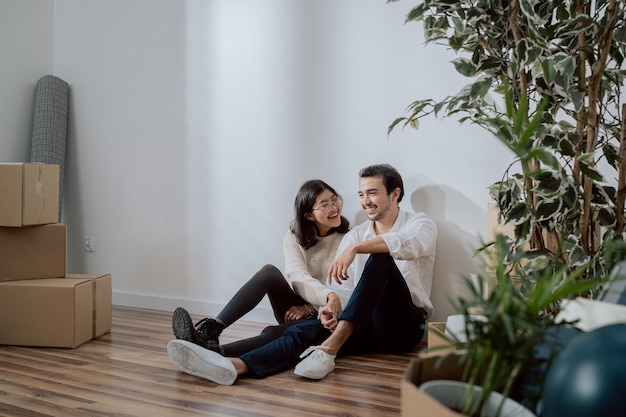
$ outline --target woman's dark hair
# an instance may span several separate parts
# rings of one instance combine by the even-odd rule
[[[400,194],[397,201],[400,202],[404,195],[404,190],[402,177],[395,168],[388,164],[378,164],[369,166],[362,169],[359,174],[360,177],[381,177],[386,188],[388,196],[395,188],[400,188]]]
[[[316,199],[323,191],[328,190],[334,194],[338,195],[334,189],[322,180],[310,180],[302,184],[295,198],[294,207],[295,217],[291,224],[290,228],[291,232],[295,234],[298,243],[306,249],[313,247],[317,243],[319,235],[314,221],[307,219],[305,215],[312,212]],[[330,234],[335,232],[346,233],[349,229],[349,222],[345,217],[341,216],[341,223],[338,227],[331,229]]]

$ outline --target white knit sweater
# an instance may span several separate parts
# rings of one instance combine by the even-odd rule
[[[306,250],[298,243],[294,234],[289,230],[284,234],[283,245],[285,260],[285,274],[297,294],[318,308],[326,305],[326,299],[330,290],[326,287],[327,275],[331,263],[335,258],[337,248],[344,234],[336,232],[330,235],[319,238],[317,243],[312,247]]]

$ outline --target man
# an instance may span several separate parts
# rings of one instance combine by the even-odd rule
[[[389,164],[369,166],[361,170],[358,191],[362,207],[369,220],[347,232],[338,249],[338,254],[328,272],[328,284],[332,291],[328,296],[327,305],[320,313],[320,320],[312,320],[290,327],[282,336],[266,345],[235,358],[227,358],[183,340],[175,340],[168,342],[168,353],[172,361],[179,369],[224,385],[231,385],[239,375],[248,374],[258,377],[265,377],[285,370],[296,365],[294,373],[312,379],[321,379],[334,369],[335,358],[338,353],[373,351],[386,352],[398,352],[410,350],[423,336],[425,319],[433,312],[430,296],[437,230],[433,221],[422,213],[408,213],[400,210],[398,204],[404,196],[403,182],[399,173]],[[306,358],[298,363],[301,356]]]

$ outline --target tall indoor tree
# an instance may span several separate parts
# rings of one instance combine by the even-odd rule
[[[549,266],[589,264],[585,276],[607,276],[612,264],[610,248],[624,237],[624,206],[626,197],[626,110],[624,86],[626,45],[625,2],[619,0],[423,0],[412,8],[406,18],[406,22],[422,22],[426,43],[446,43],[458,56],[452,63],[458,72],[472,81],[454,95],[438,100],[427,98],[418,99],[408,106],[407,115],[396,119],[389,127],[389,132],[400,126],[418,126],[419,119],[430,115],[459,117],[460,122],[474,123],[486,129],[501,141],[514,155],[512,162],[500,180],[489,188],[501,215],[501,223],[513,225],[515,232],[511,238],[514,251],[524,252],[523,272],[531,275]]]

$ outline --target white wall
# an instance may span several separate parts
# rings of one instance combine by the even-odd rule
[[[26,1],[0,0],[0,55],[2,59],[0,70],[0,162],[19,162],[28,161],[30,156],[31,132],[34,92],[35,85],[38,79],[53,72],[53,0],[32,0]]]
[[[68,227],[68,267],[71,272],[112,272],[115,303],[163,309],[184,305],[197,314],[214,314],[259,267],[268,262],[282,267],[281,238],[291,219],[294,194],[302,182],[316,176],[334,185],[346,200],[344,214],[353,222],[362,220],[356,194],[358,169],[371,163],[388,162],[396,166],[405,178],[406,194],[403,209],[426,211],[439,223],[440,235],[434,295],[439,320],[449,314],[448,297],[460,275],[475,271],[470,247],[485,229],[488,184],[498,180],[510,158],[492,137],[471,126],[459,126],[455,120],[425,120],[419,130],[398,131],[387,137],[387,127],[415,99],[425,97],[441,98],[458,90],[464,83],[448,62],[453,57],[443,47],[423,46],[421,25],[403,23],[412,2],[387,3],[382,0],[315,1],[271,0],[260,2],[252,0],[109,0],[105,1],[55,0],[53,57],[53,74],[70,83],[70,125],[67,151],[64,220]],[[96,236],[96,253],[83,252],[84,236]],[[249,318],[272,320],[267,310],[259,310]],[[30,126],[11,126],[20,133]],[[9,1],[12,11],[22,1]],[[19,10],[28,19],[33,13]],[[0,85],[11,84],[2,77]]]

